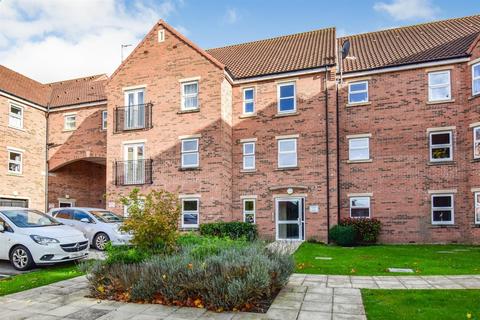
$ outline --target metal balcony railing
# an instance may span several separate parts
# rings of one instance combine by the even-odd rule
[[[114,177],[115,185],[137,185],[152,184],[153,160],[151,159],[141,159],[143,160],[127,161],[116,161],[114,164]]]
[[[144,130],[152,128],[152,103],[145,103],[147,104],[132,105],[128,106],[116,107],[114,111],[114,132],[117,133],[133,130]]]

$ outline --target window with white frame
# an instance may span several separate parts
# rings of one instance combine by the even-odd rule
[[[360,81],[356,82],[353,82],[348,84],[348,104],[364,103],[368,102],[369,98],[368,87],[368,81]]]
[[[108,114],[106,110],[102,111],[102,130],[106,130],[107,128],[107,118]]]
[[[369,218],[370,216],[370,197],[366,196],[361,196],[357,197],[350,197],[350,217],[355,218]]]
[[[474,159],[480,159],[480,127],[474,127],[473,130],[473,146],[474,150],[473,155],[474,153]]]
[[[181,142],[181,164],[182,168],[194,168],[199,166],[199,141],[198,137],[193,139],[183,139]]]
[[[446,71],[432,72],[428,73],[428,100],[432,102],[436,101],[451,100],[451,90],[450,71],[448,70]]]
[[[145,107],[145,88],[139,88],[141,89],[128,90],[124,92],[124,99],[125,103],[124,114],[124,128],[127,130],[131,130],[145,128],[145,118],[146,112]]]
[[[181,84],[182,89],[181,92],[181,106],[182,110],[188,111],[189,110],[195,110],[199,108],[198,99],[198,81],[191,81],[189,82],[185,82]]]
[[[475,224],[480,224],[480,192],[476,192],[474,193],[475,207]]]
[[[297,167],[297,139],[279,139],[278,142],[278,167],[280,168]]]
[[[65,115],[64,120],[64,129],[67,130],[75,130],[76,128],[76,115]]]
[[[442,131],[440,132],[430,132],[430,161],[433,162],[445,161],[449,161],[453,160],[452,135],[452,131]]]
[[[290,113],[296,111],[296,86],[295,82],[284,83],[278,84],[277,91],[278,89],[278,113]]]
[[[349,143],[349,160],[353,161],[362,160],[369,160],[370,158],[369,147],[369,140],[371,140],[367,137],[363,137],[361,138],[350,138],[348,139]]]
[[[255,142],[246,142],[244,143],[243,144],[243,169],[246,170],[254,170],[255,168]]]
[[[249,223],[255,223],[255,209],[256,211],[255,199],[243,199],[243,210],[244,222]]]
[[[432,224],[454,224],[454,198],[452,194],[438,194],[436,195],[431,195],[431,200]]]
[[[199,226],[199,199],[182,199],[182,227],[185,228],[195,228]]]
[[[24,111],[23,107],[22,107],[15,105],[10,105],[9,117],[9,121],[8,125],[13,128],[22,129],[23,127],[23,119]]]
[[[243,90],[243,114],[250,115],[248,114],[253,114],[255,111],[255,105],[254,100],[255,96],[255,92],[254,88],[247,88]]]
[[[17,174],[21,174],[23,169],[23,164],[22,162],[23,156],[22,152],[16,150],[10,149],[8,149],[8,172],[11,173]]]
[[[472,65],[472,95],[476,95],[480,94],[480,63],[479,63]]]

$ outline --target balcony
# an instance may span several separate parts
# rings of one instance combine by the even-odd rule
[[[140,130],[147,130],[152,128],[152,103],[145,104],[133,105],[128,106],[116,107],[114,111],[114,133],[118,133],[127,131]]]
[[[153,180],[152,179],[153,163],[153,159],[141,159],[143,160],[127,161],[116,161],[114,164],[114,183],[118,186],[139,185],[152,184]]]

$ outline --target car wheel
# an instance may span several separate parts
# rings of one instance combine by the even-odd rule
[[[20,246],[16,246],[12,251],[11,249],[10,257],[10,261],[12,265],[16,270],[23,271],[29,270],[35,266],[35,264],[31,255],[31,254],[27,248],[23,246],[19,245]]]
[[[100,233],[98,233],[94,238],[93,244],[95,249],[102,251],[104,251],[107,243],[111,240],[110,239],[108,235],[102,232]]]

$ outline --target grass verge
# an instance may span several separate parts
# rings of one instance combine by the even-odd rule
[[[375,290],[366,289],[362,291],[362,296],[367,316],[369,320],[378,320],[382,319],[397,320],[408,320],[412,319],[421,320],[427,320],[438,319],[447,320],[470,319],[480,319],[480,290]]]
[[[480,274],[480,246],[448,245],[380,245],[348,248],[310,243],[303,243],[294,255],[296,263],[296,272],[300,273],[315,274],[358,275],[399,275],[388,272],[387,268],[412,268],[417,275],[449,275]],[[323,260],[318,258],[331,258],[331,260]]]

